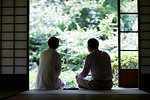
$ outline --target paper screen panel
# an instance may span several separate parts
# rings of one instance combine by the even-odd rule
[[[27,27],[26,24],[20,24],[18,25],[19,24],[15,25],[15,31],[27,31]]]
[[[2,44],[2,48],[13,48],[13,41],[3,41]]]
[[[5,66],[9,66],[13,65],[13,58],[3,58],[2,61],[2,66],[5,65]]]
[[[0,0],[0,40],[0,74],[24,74],[23,77],[18,75],[11,75],[14,77],[22,77],[23,80],[25,76],[27,78],[28,74],[28,68],[29,64],[28,59],[28,45],[29,23],[29,0]],[[14,82],[16,81],[18,84],[17,80],[19,79],[15,78]],[[28,80],[29,79],[25,79],[28,85]],[[3,77],[8,76],[6,75],[2,75]],[[8,83],[9,79],[8,80],[6,79],[7,82],[5,83]],[[0,84],[1,86],[1,81]]]
[[[15,48],[27,48],[27,42],[25,41],[16,41],[15,44]]]
[[[14,40],[14,38],[13,35],[14,37],[13,33],[2,33],[2,40]]]
[[[15,6],[27,6],[27,0],[15,0],[16,4],[15,2]]]
[[[26,66],[27,64],[27,58],[15,58],[15,65],[21,65]]]
[[[13,67],[2,67],[2,74],[13,74]]]
[[[27,68],[25,67],[15,67],[15,74],[27,74]]]
[[[2,8],[2,15],[14,15],[14,8]]]
[[[14,6],[14,0],[2,0],[2,5],[3,7],[7,7]]]
[[[15,19],[16,17],[15,23],[27,23],[27,16],[16,16]]]
[[[14,16],[6,16],[4,17],[3,15],[2,19],[2,23],[13,23],[14,21]]]
[[[27,8],[16,8],[15,11],[15,15],[27,15]]]
[[[12,31],[10,32],[14,31],[14,25],[12,24],[8,24],[10,25],[2,25],[2,32],[7,32],[10,31],[8,32]]]
[[[15,40],[27,40],[27,33],[15,33]]]
[[[13,57],[13,50],[2,50],[2,57]]]
[[[15,50],[15,57],[27,57],[27,50]]]

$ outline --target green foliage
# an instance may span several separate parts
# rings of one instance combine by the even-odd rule
[[[67,71],[62,69],[62,71],[60,77],[64,83],[68,82],[69,86],[73,86],[77,87],[78,86],[75,79],[75,76],[82,71],[82,70],[81,66],[76,71],[71,68],[74,68],[72,67],[77,68],[76,65],[71,65],[69,66],[67,65],[68,68]],[[121,60],[121,65],[123,69],[126,69],[131,68],[129,69],[137,68],[138,66],[137,53],[135,52],[126,52],[125,54],[124,52]],[[118,85],[118,56],[119,55],[115,54],[111,57],[111,61],[113,76],[113,81],[114,87],[117,87]],[[34,68],[36,69],[30,70],[30,88],[34,88],[35,86],[36,78],[38,70],[38,67]],[[87,78],[90,77],[89,75]]]
[[[124,69],[137,69],[138,67],[138,54],[139,53],[135,52],[131,51],[133,52],[122,52],[121,61],[121,68]]]
[[[118,40],[117,31],[117,0],[30,0],[30,37],[29,41],[30,53],[29,57],[30,63],[30,87],[35,87],[35,81],[39,64],[39,56],[40,52],[48,48],[47,42],[48,38],[52,36],[56,36],[60,41],[60,47],[56,50],[60,53],[62,62],[62,72],[60,76],[64,83],[68,82],[70,86],[72,85],[77,86],[75,79],[75,75],[81,72],[82,68],[83,68],[85,59],[88,53],[87,46],[87,42],[89,38],[98,38],[100,45],[99,49],[108,52],[111,56],[113,73],[114,75],[113,81],[115,86],[119,85],[118,84],[118,62],[117,49],[118,45],[117,40]],[[123,15],[121,20],[122,24],[121,29],[126,30],[134,30],[137,28],[136,25],[137,24],[134,16],[129,16]],[[131,65],[137,65],[137,56],[133,54],[124,54],[122,60],[123,68],[135,68]],[[126,10],[125,4],[122,0],[122,11]],[[136,1],[130,0],[127,4],[135,6],[133,3]],[[136,43],[138,42],[133,42],[131,47],[137,48]],[[129,44],[124,44],[122,48],[127,48]],[[124,36],[122,41],[128,41]],[[133,38],[133,36],[129,35],[128,38]],[[125,42],[128,43],[132,43],[130,42]]]
[[[138,67],[138,56],[137,52],[131,51],[129,52],[121,52],[121,69],[137,69]],[[118,86],[118,56],[119,55],[115,54],[111,57],[111,63],[113,75],[113,83],[115,87]]]
[[[78,71],[74,71],[70,70],[62,72],[60,76],[60,78],[64,83],[65,85],[67,81],[69,85],[70,87],[73,86],[78,87],[78,83],[77,85],[75,77],[77,74],[78,73],[82,70],[80,68]],[[69,76],[69,77],[68,78],[68,76]]]
[[[121,9],[120,8],[121,12],[137,12],[138,8],[137,10],[137,6],[138,2],[137,4],[138,0],[120,0],[121,7],[120,5]],[[130,5],[130,6],[129,7],[129,5]]]
[[[113,83],[114,87],[117,87],[118,85],[118,57],[117,52],[116,54],[112,55],[111,60],[111,64],[113,76]]]
[[[137,31],[138,27],[137,29],[138,25],[138,16],[135,14],[136,15],[125,14],[120,16],[121,18],[121,30],[124,31]],[[121,0],[120,3],[121,4],[120,9],[122,13],[130,13],[128,12],[132,13],[137,13],[138,8],[137,7],[137,1],[139,0]]]
[[[29,71],[29,85],[30,89],[34,89],[35,87],[37,74],[38,72],[38,68],[37,67]]]
[[[121,49],[124,50],[138,50],[138,34],[136,33],[132,34],[134,33],[122,33],[121,36]]]
[[[60,39],[61,43],[60,44],[60,48],[57,50],[60,52],[62,59],[64,71],[68,69],[64,67],[67,66],[75,65],[78,67],[73,67],[72,70],[79,70],[77,69],[84,65],[83,64],[85,58],[88,52],[86,48],[87,46],[86,42],[89,38],[93,37],[98,39],[102,42],[101,46],[102,49],[107,49],[107,51],[116,51],[113,49],[117,48],[117,42],[115,42],[116,36],[115,38],[116,33],[112,30],[117,27],[116,23],[112,23],[113,18],[115,18],[114,14],[112,14],[108,15],[106,9],[102,6],[105,1],[106,0],[101,0],[101,2],[97,1],[90,1],[90,0],[85,2],[79,1],[81,2],[73,1],[75,2],[69,1],[63,2],[63,4],[58,4],[59,0],[57,2],[53,3],[48,3],[44,0],[42,0],[39,2],[35,1],[37,0],[31,0],[30,13],[30,64],[30,69],[34,68],[38,65],[39,57],[39,53],[45,49],[47,48],[47,39],[51,36],[56,36]],[[87,25],[83,24],[89,19],[93,20],[95,21],[89,21]],[[113,45],[109,43],[110,39],[112,41]],[[109,48],[104,48],[106,44]],[[104,40],[107,42],[103,42]]]

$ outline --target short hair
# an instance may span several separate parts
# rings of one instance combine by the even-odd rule
[[[97,39],[93,38],[92,38],[88,40],[88,45],[92,50],[97,49],[98,49],[99,43]]]
[[[49,48],[53,48],[54,49],[58,48],[59,44],[59,40],[55,37],[54,36],[50,38],[49,37],[48,44]]]

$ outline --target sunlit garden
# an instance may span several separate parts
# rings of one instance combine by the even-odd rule
[[[117,20],[118,22],[117,13],[117,0],[30,0],[30,35],[29,42],[30,54],[29,58],[30,62],[29,70],[30,78],[30,88],[35,88],[36,76],[38,71],[39,65],[39,58],[40,52],[48,48],[47,41],[51,36],[55,36],[59,39],[60,45],[57,51],[61,54],[62,67],[62,71],[60,77],[64,83],[68,82],[69,86],[73,86],[77,87],[78,86],[75,80],[75,75],[81,72],[84,66],[85,58],[89,53],[87,49],[87,41],[91,38],[95,38],[99,40],[99,49],[107,52],[111,56],[111,60],[113,75],[113,79],[114,87],[118,87],[118,31]],[[124,52],[121,58],[122,66],[126,69],[131,68],[129,69],[137,68],[138,65],[137,52]],[[122,25],[122,30],[127,30],[131,27],[134,31],[137,27],[136,19],[131,16],[123,15],[121,21]],[[137,48],[137,41],[133,42],[129,42],[129,39],[137,40],[137,35],[133,34],[128,35],[124,35],[121,39],[125,42],[122,46],[122,48],[129,48],[129,43],[133,48]],[[133,10],[136,5],[136,0],[122,0],[122,10],[130,9],[130,5]],[[125,28],[123,26],[131,26]],[[128,7],[125,6],[128,5]]]

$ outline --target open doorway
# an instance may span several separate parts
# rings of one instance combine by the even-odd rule
[[[118,18],[117,13],[117,0],[30,0],[30,42],[29,46],[30,50],[30,66],[29,71],[30,79],[30,88],[34,88],[35,86],[36,77],[38,69],[39,61],[39,56],[40,52],[48,48],[47,41],[50,36],[55,36],[60,39],[60,45],[57,51],[61,54],[62,66],[62,71],[60,77],[64,83],[68,82],[70,86],[74,86],[77,87],[77,84],[75,80],[75,75],[81,71],[83,67],[86,56],[88,54],[87,45],[87,40],[90,38],[97,38],[100,44],[99,49],[105,51],[109,53],[111,57],[112,68],[114,77],[113,79],[114,87],[118,87],[118,26],[117,22]],[[138,56],[137,54],[130,55],[132,54],[125,53],[122,58],[128,57],[128,59],[135,59],[133,60],[122,59],[121,62],[126,66],[132,68],[134,64],[139,65],[137,60]],[[129,29],[135,26],[136,23],[129,23],[134,21],[126,15],[122,21],[124,26],[131,24],[132,26],[124,28]],[[137,6],[132,4],[137,0],[122,0],[122,5],[126,5],[126,2],[129,2],[128,6]],[[122,41],[127,41],[127,37],[133,37],[133,35],[123,36]],[[127,48],[129,44],[123,44],[123,48]],[[136,45],[134,41],[132,45]],[[124,6],[123,10],[127,8]]]

